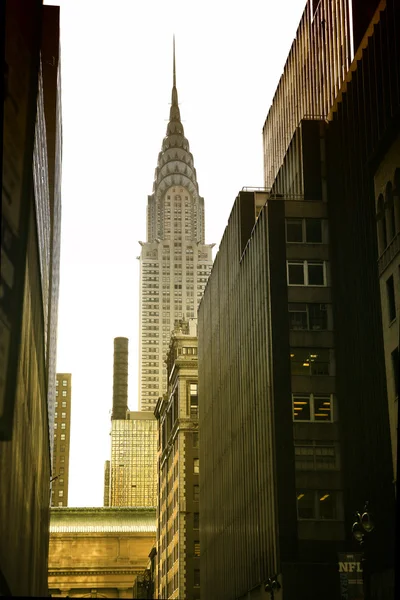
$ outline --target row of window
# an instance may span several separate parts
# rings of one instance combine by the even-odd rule
[[[67,405],[67,402],[66,401],[62,401],[61,404],[61,405],[64,409]],[[55,408],[57,408],[59,403],[58,402],[57,400],[55,403]]]
[[[63,378],[62,382],[62,386],[65,387],[67,387],[68,383],[66,379],[65,381]],[[56,387],[58,387],[59,383],[59,381],[60,380],[56,379]]]
[[[334,374],[333,361],[333,350],[325,348],[305,348],[291,348],[290,358],[291,360],[291,374],[295,376],[297,375],[304,376],[328,376]]]
[[[292,218],[290,219],[286,219],[286,241],[289,243],[327,243],[327,220],[315,218],[298,218],[296,219]]]
[[[333,422],[333,395],[303,394],[297,394],[292,394],[293,410],[293,421],[318,422]]]
[[[338,520],[340,517],[340,496],[338,492],[327,490],[307,490],[303,489],[296,492],[297,500],[297,515],[299,520]]]
[[[291,330],[304,330],[313,331],[332,330],[333,328],[331,312],[331,305],[329,305],[329,316],[328,313],[328,305],[324,303],[289,303],[289,326]]]
[[[287,263],[287,277],[288,285],[295,286],[327,286],[327,265],[326,261],[308,260],[289,260]]]
[[[297,470],[334,470],[339,468],[338,455],[336,445],[333,441],[312,441],[306,440],[302,441],[296,440],[295,445],[295,466]]]

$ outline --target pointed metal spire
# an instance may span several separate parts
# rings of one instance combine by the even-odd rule
[[[176,70],[175,49],[175,35],[173,35],[173,89],[172,87],[171,110],[173,106],[174,107],[179,111],[178,104],[178,98],[176,86]],[[178,120],[180,120],[179,112],[178,113],[175,117]],[[172,111],[170,114],[170,119],[172,119]]]
[[[173,87],[176,87],[176,70],[175,53],[175,35],[173,35]]]

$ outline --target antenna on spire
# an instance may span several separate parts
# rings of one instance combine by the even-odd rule
[[[175,55],[175,35],[173,35],[173,87],[176,87],[176,72]]]

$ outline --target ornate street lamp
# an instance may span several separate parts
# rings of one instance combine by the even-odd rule
[[[366,501],[364,508],[362,513],[358,512],[355,512],[356,520],[353,524],[352,529],[353,536],[356,541],[361,545],[363,545],[365,541],[365,534],[369,534],[374,528],[374,524],[373,519],[371,514],[368,510],[368,501]]]
[[[278,575],[274,575],[274,576],[268,578],[268,579],[265,584],[265,591],[270,593],[270,596],[271,600],[274,600],[274,592],[279,590],[280,588],[281,590],[281,586],[278,580]]]
[[[357,543],[363,548],[362,565],[364,587],[364,591],[366,600],[369,600],[370,596],[369,575],[367,571],[366,549],[365,546],[366,536],[372,532],[375,526],[372,515],[368,509],[368,501],[366,501],[364,507],[363,512],[355,512],[356,521],[352,524],[352,534]]]

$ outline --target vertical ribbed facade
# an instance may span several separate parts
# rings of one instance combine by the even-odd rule
[[[200,432],[201,588],[205,598],[237,598],[279,570],[278,517],[276,503],[277,483],[274,450],[275,438],[274,409],[271,391],[272,381],[270,352],[269,307],[266,292],[268,288],[268,274],[265,211],[261,213],[250,241],[246,244],[256,217],[254,195],[243,193],[236,201],[229,219],[199,310],[199,390]],[[294,483],[292,478],[293,494],[288,496],[289,506],[286,519],[293,522],[295,508]],[[293,467],[288,450],[286,467],[288,474]]]
[[[274,182],[294,133],[303,118],[326,118],[346,76],[354,54],[352,22],[353,16],[352,2],[348,0],[308,0],[287,59],[286,63],[263,128],[264,160],[264,169],[265,187],[270,188]],[[299,189],[293,189],[291,193],[299,193]]]

